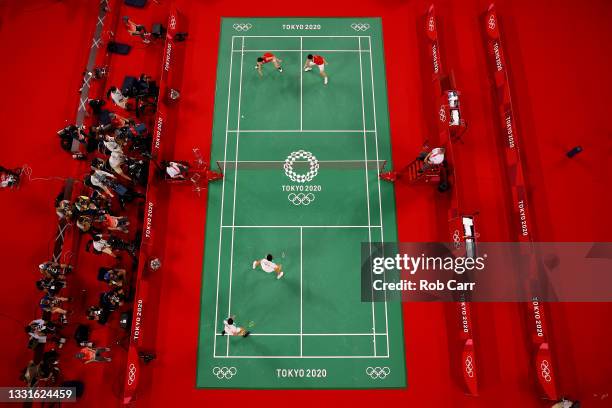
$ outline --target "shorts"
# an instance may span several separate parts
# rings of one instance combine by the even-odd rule
[[[324,64],[318,65],[316,64],[312,61],[308,61],[308,67],[311,68],[314,66],[317,66],[319,68],[320,72],[324,72]]]

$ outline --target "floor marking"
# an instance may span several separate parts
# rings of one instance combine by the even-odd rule
[[[218,257],[217,285],[216,292],[215,319],[213,323],[214,330],[213,333],[213,354],[216,355],[216,338],[215,334],[218,323],[219,290],[220,286],[220,276],[222,237],[223,228],[219,228]],[[227,102],[226,125],[224,153],[224,162],[223,173],[225,174],[226,170],[227,150],[230,105],[232,76],[233,60],[233,52],[230,55],[229,77]],[[224,176],[222,184],[220,220],[220,225],[223,225],[224,193],[225,191],[225,182],[226,178]],[[234,39],[232,38],[231,50],[233,51]]]
[[[240,36],[236,35],[231,37],[234,38],[280,38],[297,38],[301,37],[308,38],[366,38],[369,36],[347,35],[310,35],[306,36],[292,35],[248,35]]]
[[[378,136],[377,127],[376,104],[374,83],[373,64],[373,57],[371,52],[370,54],[370,68],[373,106],[374,122],[375,143],[376,153],[376,160],[378,161],[379,157]],[[380,241],[384,243],[384,227],[382,214],[382,201],[380,177],[377,177],[379,204],[380,226],[381,234]],[[388,335],[389,330],[388,319],[388,315],[387,294],[385,290],[384,294],[385,298],[384,306],[385,310],[385,331]],[[370,52],[372,49],[371,36],[368,36],[368,41]],[[390,353],[389,344],[389,336],[387,336],[387,353]],[[383,282],[385,282],[386,274],[383,274]],[[383,257],[384,255],[384,246],[383,248]]]
[[[282,52],[298,52],[302,53],[304,49],[269,49],[267,50],[245,49],[244,52]],[[308,51],[313,53],[320,52],[350,52],[359,53],[357,52],[365,53],[369,53],[371,50],[352,50],[348,49],[326,50],[318,50],[308,49]],[[240,52],[240,50],[235,50],[232,52]]]
[[[232,225],[235,225],[236,194],[238,174],[237,164],[239,152],[240,120],[242,85],[242,74],[243,70],[244,54],[241,54],[240,76],[239,85],[238,105],[237,124],[238,133],[236,131],[236,151],[235,156],[236,168],[234,174],[233,208],[232,215]],[[232,283],[233,265],[234,244],[235,230],[236,229],[232,228],[231,242],[230,259],[229,291],[228,308],[228,316],[231,316]],[[227,354],[229,357],[229,335],[227,341]],[[244,49],[244,36],[242,39],[242,49]]]
[[[252,333],[248,336],[310,336],[314,337],[321,336],[335,336],[339,337],[346,336],[364,336],[371,337],[373,333]],[[386,333],[377,333],[376,336],[386,336]],[[224,336],[217,332],[216,336]]]
[[[303,128],[303,71],[301,63],[303,60],[302,47],[303,49],[303,37],[300,37],[300,62],[299,66],[300,72],[300,132]]]
[[[368,223],[368,232],[369,254],[372,255],[371,242],[372,242],[371,227],[370,199],[369,190],[369,183],[367,161],[368,157],[367,152],[367,138],[365,118],[364,88],[363,81],[363,73],[361,52],[359,54],[360,77],[361,91],[362,117],[364,149],[364,154],[366,163],[365,168],[366,196]],[[376,338],[376,328],[375,305],[373,301],[373,288],[371,288],[372,298],[371,304],[372,316],[372,327],[373,347],[374,355],[377,355]],[[361,49],[361,38],[358,38],[359,49]]]
[[[225,359],[246,359],[244,358],[253,359],[276,359],[280,358],[287,359],[354,359],[360,359],[364,358],[369,359],[387,359],[391,357],[389,355],[375,356],[370,355],[362,356],[350,356],[352,355],[344,356],[304,356],[294,355],[272,356],[250,356],[246,355],[226,356],[216,356],[216,355],[212,358]]]
[[[222,228],[327,228],[380,228],[380,226],[367,225],[363,226],[343,225],[266,225],[262,226],[252,225],[223,225]]]
[[[360,134],[364,132],[373,133],[376,131],[374,130],[365,130],[361,129],[349,130],[315,130],[301,129],[279,130],[275,129],[261,130],[250,130],[239,130],[240,134],[241,133],[356,133]],[[227,130],[232,133],[237,132],[238,130]]]
[[[232,228],[228,314],[231,310],[234,232],[236,228],[300,228],[300,333],[254,333],[253,336],[300,336],[300,356],[289,355],[285,356],[229,356],[229,335],[227,341],[227,351],[226,356],[216,356],[216,337],[221,334],[214,333],[215,343],[213,351],[214,358],[341,358],[345,359],[358,358],[389,358],[389,344],[387,303],[385,303],[386,333],[376,333],[376,325],[373,323],[373,333],[303,333],[303,295],[302,291],[303,279],[303,228],[368,228],[370,246],[372,241],[371,228],[381,228],[381,241],[384,240],[381,191],[380,180],[378,180],[379,209],[380,225],[374,226],[371,222],[367,151],[367,133],[375,133],[376,159],[371,161],[379,163],[379,155],[373,71],[373,64],[371,36],[305,36],[315,38],[357,38],[359,42],[359,50],[313,50],[313,52],[359,52],[362,101],[362,120],[364,129],[354,130],[303,130],[302,93],[302,70],[300,81],[300,130],[240,130],[240,113],[242,86],[242,76],[244,57],[244,52],[261,52],[265,50],[244,50],[245,38],[275,38],[279,37],[292,38],[300,38],[300,50],[274,50],[278,51],[303,53],[303,36],[232,36],[226,122],[226,132],[223,169],[224,173],[227,163],[227,143],[228,133],[236,133],[236,150],[234,164],[237,168],[238,163],[256,163],[260,162],[275,163],[281,163],[285,161],[238,161],[239,139],[241,133],[363,133],[364,141],[364,152],[366,160],[329,160],[321,162],[364,162],[366,166],[366,187],[368,214],[368,226],[344,225],[334,225],[330,226],[316,225],[276,225],[261,226],[235,225],[237,173],[234,182],[232,225],[223,225],[223,218],[225,179],[222,188],[219,241],[219,257],[217,279],[217,300],[214,326],[217,326],[219,299],[220,277],[220,263],[223,228]],[[303,356],[303,336],[372,336],[374,343],[374,356]],[[238,120],[237,129],[233,130],[228,129],[231,94],[233,53],[241,51],[241,60],[238,105]],[[362,53],[370,53],[370,60],[374,121],[374,129],[370,130],[365,129],[365,110]],[[387,355],[376,355],[376,336],[387,336]],[[233,38],[242,38],[241,50],[234,50]],[[368,38],[369,50],[361,50],[361,38]],[[374,303],[372,303],[373,311],[373,321],[375,320],[374,309]]]
[[[375,160],[370,160],[366,161],[362,160],[350,160],[317,160],[317,162],[322,163],[374,163],[378,164],[382,163]],[[239,160],[237,161],[231,161],[228,163],[285,163],[285,160]],[[295,160],[295,163],[308,163],[308,160]]]
[[[300,356],[303,356],[303,228],[300,227],[300,335]]]

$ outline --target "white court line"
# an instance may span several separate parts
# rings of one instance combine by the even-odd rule
[[[245,48],[244,52],[300,52],[304,51],[301,49],[270,49],[264,50],[250,49],[246,50]],[[348,49],[326,50],[316,50],[308,49],[308,51],[313,53],[320,52],[350,52],[359,53],[357,52],[365,53],[369,53],[371,50],[352,50]],[[240,52],[240,50],[235,50],[232,52]]]
[[[376,106],[373,69],[373,58],[371,52],[370,54],[371,82],[373,106],[375,138],[376,158],[377,162],[379,159],[379,153],[378,140],[377,125]],[[381,235],[380,241],[384,243],[384,228],[382,212],[382,201],[380,177],[377,177],[378,188],[379,204],[380,225]],[[387,294],[385,290],[384,294],[385,298],[384,306],[385,310],[385,331],[387,335],[389,331],[388,316]],[[389,336],[387,336],[387,354],[390,354],[389,343]],[[368,36],[369,49],[372,50],[371,37]],[[386,274],[383,274],[383,281],[385,281]],[[383,258],[384,256],[384,245],[383,247]]]
[[[363,160],[317,160],[318,163],[365,163],[363,164],[373,163],[380,164],[375,160],[368,160],[367,162]],[[231,161],[228,163],[248,163],[252,164],[259,163],[285,163],[285,160],[241,160],[237,161]],[[309,163],[309,161],[305,160],[295,160],[294,163]]]
[[[249,337],[250,336],[311,336],[315,337],[320,336],[363,336],[371,337],[373,333],[250,333]],[[388,334],[382,333],[377,333],[376,336],[385,336]],[[217,332],[216,336],[224,336]]]
[[[238,129],[234,130],[227,129],[228,124],[231,88],[232,59],[230,59],[230,82],[228,85],[228,118],[226,118],[226,136],[224,162],[226,162],[227,150],[227,133],[233,132],[240,133],[247,133],[282,132],[291,133],[295,132],[338,133],[364,133],[364,140],[366,131],[375,133],[377,161],[378,161],[378,145],[376,123],[376,115],[374,119],[375,123],[375,130],[369,130],[364,129],[360,130],[252,130],[240,131],[238,122]],[[220,230],[219,249],[219,257],[220,259],[221,245],[222,229],[227,227],[236,228],[300,228],[300,232],[304,228],[368,228],[370,233],[370,228],[381,228],[381,239],[384,238],[382,222],[382,205],[380,189],[380,181],[378,181],[379,193],[379,201],[381,226],[372,226],[370,220],[367,226],[320,226],[316,225],[308,226],[237,226],[232,222],[233,226],[221,226]],[[303,356],[299,358],[341,358],[345,359],[358,358],[389,358],[388,335],[388,328],[386,333],[374,333],[374,337],[382,335],[387,336],[387,356]],[[228,340],[228,356],[213,356],[216,358],[298,358],[297,356],[229,356],[229,337]],[[305,336],[343,335],[344,336],[354,335],[358,336],[363,334],[356,333],[352,334],[311,334],[299,333],[300,337]],[[344,37],[359,38],[359,43],[361,38],[368,38],[370,42],[370,50],[367,51],[371,53],[371,41],[369,36],[310,36],[313,37]],[[242,47],[244,47],[244,37],[304,37],[302,36],[242,36]],[[373,82],[372,55],[370,54],[371,74],[373,101],[375,105]],[[362,110],[364,125],[365,128],[365,120],[363,94],[363,77],[362,80]],[[217,289],[217,310],[218,308],[219,274],[220,267],[218,268]],[[235,222],[235,204],[236,188],[234,188],[234,212],[233,217]],[[223,218],[223,200],[224,196],[222,192],[222,199],[221,222]],[[231,303],[231,267],[230,269],[230,305]],[[239,100],[239,108],[238,121],[240,121],[240,97]],[[366,188],[369,189],[369,186],[366,174]],[[233,40],[232,43],[232,54],[238,51],[233,49]],[[274,334],[251,334],[254,335],[276,335]],[[387,314],[387,305],[385,302],[385,314]],[[367,333],[363,336],[372,336],[372,333]],[[363,146],[366,151],[366,160],[367,158],[367,146]],[[239,135],[237,135],[237,144],[236,149],[238,149],[238,141]],[[241,55],[243,61],[245,49]],[[215,325],[216,324],[218,309],[216,312]],[[232,259],[233,257],[233,241],[232,243]],[[360,69],[361,67],[361,52],[360,54]],[[369,206],[369,192],[368,194],[368,208]],[[241,64],[241,77],[242,75],[242,62]],[[238,157],[238,150],[235,155]],[[374,116],[376,111],[374,106]],[[241,96],[241,88],[239,94]],[[234,163],[238,163],[237,159]],[[223,183],[223,191],[225,186]],[[364,52],[367,50],[360,50]]]
[[[370,203],[368,170],[367,161],[368,157],[367,152],[367,138],[365,118],[364,89],[363,82],[363,74],[361,53],[359,53],[360,74],[361,94],[362,114],[363,134],[365,163],[366,202],[367,204],[368,228],[369,255],[372,253],[371,246],[372,238],[370,225],[371,225]],[[371,288],[372,296],[371,306],[372,314],[372,325],[373,347],[374,355],[377,355],[376,338],[376,329],[375,306],[373,300],[373,288]],[[361,49],[361,37],[358,41],[359,45],[359,49]]]
[[[236,229],[232,228],[231,242],[230,259],[229,291],[228,302],[228,316],[231,316],[232,283],[233,265],[234,244],[235,230]],[[240,76],[239,85],[238,105],[237,122],[237,129],[240,129],[241,98],[242,88],[242,78],[244,54],[241,54]],[[232,225],[235,225],[236,195],[238,173],[237,164],[234,174],[233,208],[232,215]],[[237,163],[239,152],[239,141],[240,131],[236,132],[235,162]],[[226,352],[229,357],[229,337],[228,335]],[[244,47],[244,36],[242,39],[242,50]]]
[[[222,228],[326,228],[324,229],[333,228],[379,228],[380,226],[367,225],[363,226],[347,225],[264,225],[257,226],[259,225],[223,225]]]
[[[300,228],[300,335],[300,356],[303,356],[303,228]]]
[[[303,37],[300,37],[300,62],[299,66],[300,72],[300,132],[303,128],[303,69],[301,64],[303,60],[302,47],[303,49]]]
[[[222,241],[222,236],[223,228],[220,227],[223,223],[224,196],[225,186],[225,176],[222,183],[221,205],[220,218],[219,239],[218,246],[219,246],[218,257],[217,285],[216,292],[215,318],[213,324],[214,329],[213,333],[213,355],[216,356],[216,340],[217,336],[214,335],[217,331],[218,319],[219,296],[221,255]],[[223,173],[226,174],[227,146],[229,120],[231,89],[232,76],[233,58],[233,52],[230,55],[230,65],[227,101],[226,126],[224,152],[224,160]],[[234,40],[232,36],[231,50],[233,51],[233,44]]]
[[[215,358],[234,359],[386,359],[391,358],[387,355],[383,356],[305,356],[289,355],[284,356],[215,356]]]
[[[280,130],[272,129],[267,130],[228,130],[228,132],[235,133],[233,132],[248,133],[356,133],[360,134],[364,132],[364,129],[346,130],[316,130],[298,129]],[[376,130],[365,130],[365,132],[374,133]]]
[[[308,38],[366,38],[369,36],[347,35],[310,35],[306,36],[292,35],[238,35],[231,38],[239,37],[240,38],[297,38],[301,37]]]

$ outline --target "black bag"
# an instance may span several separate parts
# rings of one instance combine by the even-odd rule
[[[127,55],[130,51],[132,46],[125,44],[112,41],[108,43],[107,48],[110,53],[120,54],[121,55]]]
[[[147,1],[148,0],[125,0],[125,4],[128,6],[136,7],[141,8],[145,6]]]
[[[132,97],[136,96],[137,92],[137,85],[138,79],[134,77],[130,76],[126,76],[124,79],[121,89],[122,94],[127,97]]]

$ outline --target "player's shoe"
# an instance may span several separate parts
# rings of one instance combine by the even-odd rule
[[[328,83],[328,77],[325,77],[324,80],[324,85],[327,85]]]
[[[279,67],[278,70],[281,74],[283,71],[282,67]]]
[[[310,67],[308,67],[303,70],[306,72],[310,71],[313,69]]]
[[[242,337],[246,337],[245,338],[249,336],[250,335],[250,331],[246,331],[243,335]]]
[[[257,261],[254,261],[252,265],[252,269],[255,269],[257,266]]]
[[[277,276],[277,279],[281,279],[284,275],[284,272],[280,272]]]

